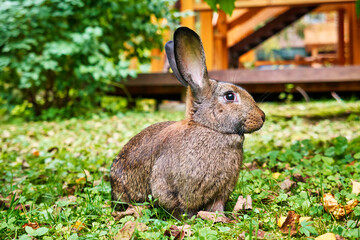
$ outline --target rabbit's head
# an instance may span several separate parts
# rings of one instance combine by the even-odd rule
[[[238,134],[251,133],[261,128],[265,120],[265,113],[258,107],[253,99],[247,91],[233,84],[209,79],[206,66],[203,45],[198,35],[190,29],[185,27],[179,27],[174,34],[174,41],[169,41],[165,46],[167,56],[171,67],[178,80],[185,86],[189,86],[187,101],[187,113],[188,120],[195,122],[220,132],[228,134]]]

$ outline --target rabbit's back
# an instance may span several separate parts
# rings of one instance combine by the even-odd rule
[[[111,167],[110,173],[110,177],[112,189],[112,197],[113,201],[120,201],[129,203],[132,202],[141,202],[145,201],[148,195],[151,194],[149,182],[154,159],[159,151],[161,147],[157,140],[161,131],[175,122],[170,121],[154,124],[144,129],[130,140],[122,149],[115,159]]]

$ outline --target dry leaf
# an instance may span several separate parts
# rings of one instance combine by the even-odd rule
[[[351,213],[353,210],[357,205],[359,201],[356,199],[355,199],[348,201],[346,205],[344,207],[342,204],[338,204],[337,200],[336,200],[332,194],[324,194],[323,197],[323,201],[324,207],[326,211],[332,214],[338,219],[342,218],[343,217],[347,214]]]
[[[277,224],[280,228],[282,226],[285,221],[287,217],[282,216],[277,220]],[[309,217],[300,217],[299,222],[300,223],[304,221],[309,221],[313,218]]]
[[[273,173],[272,175],[274,179],[278,179],[279,178],[281,174],[278,172]]]
[[[13,194],[11,194],[6,197],[6,198],[1,195],[0,196],[0,208],[2,205],[6,205],[5,206],[6,209],[10,208],[11,202],[12,202]],[[18,200],[19,198],[19,197],[17,194],[14,199],[14,202]]]
[[[335,235],[336,239],[337,240],[345,240],[345,238],[339,235]]]
[[[257,232],[257,234],[255,230],[252,232],[252,237],[255,237],[255,239],[268,239],[268,236],[270,234],[264,231],[259,229]],[[238,240],[245,240],[246,238],[246,233],[248,232],[243,232],[239,235]],[[266,235],[267,237],[265,237]]]
[[[300,174],[294,174],[293,177],[296,181],[300,182],[304,182],[305,183],[306,182],[306,178],[305,178]]]
[[[172,225],[169,229],[165,231],[164,236],[169,236],[167,237],[173,236],[175,240],[176,239],[181,240],[186,236],[191,236],[192,234],[191,229],[190,231],[191,226],[186,224],[186,225],[178,227],[179,226]]]
[[[130,221],[126,222],[122,229],[120,229],[116,236],[115,235],[114,240],[130,240],[132,236],[136,229],[141,232],[148,230],[148,227],[143,223],[142,223]]]
[[[251,171],[252,170],[258,169],[258,164],[256,162],[252,162],[250,163],[244,163],[244,166],[246,169]]]
[[[352,193],[357,194],[359,194],[360,192],[360,183],[356,181],[352,180],[351,181],[353,187],[352,189]]]
[[[282,225],[281,224],[280,231],[284,234],[288,234],[289,232],[289,227],[290,229],[290,235],[292,236],[296,234],[299,228],[299,225],[300,215],[296,213],[293,211],[289,211],[287,216],[285,220]]]
[[[220,213],[204,211],[199,211],[197,215],[197,217],[200,217],[201,219],[213,221],[214,223],[218,222],[225,223],[229,223],[232,221],[224,215],[225,214]]]
[[[111,214],[117,222],[118,221],[122,218],[126,216],[134,216],[136,218],[140,217],[142,215],[142,211],[147,208],[145,207],[147,206],[134,206],[129,204],[129,205],[126,211],[121,212],[119,211],[115,211],[111,213]]]
[[[314,239],[316,240],[336,240],[336,237],[334,233],[326,233],[324,234],[319,236]]]
[[[288,178],[287,178],[280,184],[280,188],[286,192],[292,189],[292,188],[296,186],[296,183]]]
[[[80,231],[86,227],[86,226],[83,222],[79,221],[76,221],[75,223],[71,228],[72,231],[76,232]]]
[[[36,222],[33,223],[29,221],[30,222],[26,223],[21,227],[25,229],[26,226],[28,226],[36,230],[37,229],[40,227],[38,223]]]
[[[86,178],[84,177],[83,177],[76,179],[75,183],[76,182],[78,184],[82,184],[86,183]]]
[[[243,196],[239,196],[233,211],[236,212],[238,212],[244,210],[251,210],[252,208],[252,200],[250,195],[247,195],[246,200]]]
[[[36,157],[39,157],[40,155],[40,154],[39,150],[35,149],[32,150],[32,155]]]

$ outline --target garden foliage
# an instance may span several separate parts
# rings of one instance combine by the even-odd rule
[[[141,64],[150,61],[150,49],[163,47],[163,32],[173,18],[170,6],[175,1],[169,0],[143,1],[133,0],[120,1],[112,0],[74,0],[70,1],[56,0],[7,0],[0,3],[0,108],[14,115],[30,116],[42,114],[51,118],[55,115],[65,113],[70,116],[79,111],[80,107],[92,106],[99,103],[100,94],[111,90],[112,83],[120,83],[129,76],[134,76],[135,72],[129,69],[129,60],[134,57],[138,59]]]

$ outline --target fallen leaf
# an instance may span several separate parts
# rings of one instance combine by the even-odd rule
[[[79,221],[76,221],[75,223],[71,228],[72,231],[75,232],[81,231],[85,226],[86,228],[86,226],[83,222]]]
[[[13,196],[15,195],[11,194],[6,197],[2,197],[4,196],[0,195],[0,208],[3,205],[5,205],[5,208],[8,209],[10,208]],[[19,198],[19,197],[17,194],[14,199],[14,202],[18,200]]]
[[[24,159],[22,162],[22,168],[25,169],[30,167],[30,166],[26,160]]]
[[[296,213],[293,211],[289,211],[287,216],[285,220],[282,225],[281,224],[280,231],[284,234],[288,234],[289,232],[289,227],[290,229],[290,235],[292,236],[296,234],[299,228],[299,225],[300,215]]]
[[[26,226],[30,227],[35,230],[39,228],[40,227],[38,223],[36,222],[33,223],[29,221],[29,222],[24,224],[24,225],[21,227],[25,229]]]
[[[294,174],[293,177],[296,181],[305,183],[306,182],[306,178],[305,178],[300,174]]]
[[[83,177],[76,179],[75,183],[76,182],[78,184],[82,184],[86,183],[86,178],[84,177]]]
[[[250,195],[247,195],[246,198],[246,200],[243,196],[239,196],[233,211],[236,212],[238,212],[244,210],[251,210],[252,208],[252,200]]]
[[[360,192],[360,183],[356,181],[352,180],[351,181],[353,187],[352,188],[352,193],[357,194],[359,194]]]
[[[173,236],[175,240],[176,239],[182,240],[185,236],[189,236],[188,237],[192,235],[192,233],[190,229],[191,227],[190,225],[186,224],[186,225],[178,227],[179,226],[172,225],[169,229],[164,232],[164,236],[169,236],[167,237]]]
[[[288,178],[287,178],[280,184],[280,188],[286,192],[292,189],[292,188],[296,186],[296,183]]]
[[[40,154],[39,150],[35,149],[32,150],[32,155],[36,157],[39,157],[40,155]]]
[[[268,237],[269,233],[264,231],[260,229],[257,232],[257,234],[255,230],[252,232],[252,237],[255,237],[255,239],[268,239]],[[245,232],[243,232],[239,235],[238,240],[245,240],[246,238],[246,233],[249,233],[244,231]]]
[[[252,162],[250,163],[244,163],[244,166],[246,169],[251,171],[252,170],[258,169],[258,164],[256,162]]]
[[[282,226],[285,221],[287,217],[283,216],[282,216],[277,220],[277,224],[280,228]],[[300,217],[299,222],[300,223],[304,221],[309,221],[313,218],[309,217]]]
[[[146,210],[146,206],[134,206],[129,204],[129,205],[126,211],[121,211],[123,212],[117,211],[115,211],[111,213],[111,214],[117,222],[118,221],[124,217],[127,216],[135,216],[133,217],[137,218],[141,216],[142,216],[142,212],[145,208]]]
[[[323,197],[323,204],[326,211],[332,214],[338,219],[342,218],[343,217],[347,214],[351,213],[357,205],[359,201],[356,199],[355,199],[348,201],[346,205],[339,204],[332,194],[324,194]]]
[[[274,179],[278,179],[279,178],[281,174],[278,172],[273,173],[272,175]]]
[[[319,236],[314,239],[316,240],[336,240],[336,237],[334,233],[326,233],[324,234]]]
[[[339,235],[335,235],[336,239],[337,240],[345,240],[345,238]]]
[[[136,229],[141,232],[148,230],[148,227],[143,223],[129,221],[127,222],[126,222],[122,229],[120,229],[116,236],[115,235],[114,240],[130,240]]]
[[[218,222],[225,223],[229,223],[232,221],[224,215],[225,214],[220,213],[204,211],[199,211],[197,215],[197,217],[200,217],[201,219],[213,221],[214,223]]]

